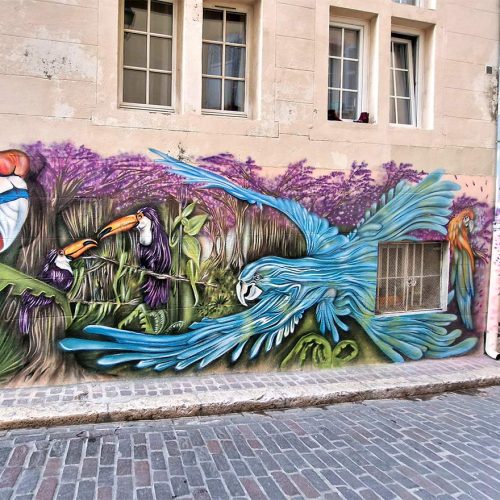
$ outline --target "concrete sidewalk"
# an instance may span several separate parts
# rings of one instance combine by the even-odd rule
[[[433,360],[395,364],[383,364],[307,372],[243,373],[123,380],[112,379],[108,381],[64,386],[5,389],[0,390],[0,429],[129,420],[152,419],[221,414],[236,412],[324,405],[342,402],[401,397],[500,384],[500,364],[484,355],[442,360]]]

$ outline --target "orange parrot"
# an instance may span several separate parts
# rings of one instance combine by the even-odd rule
[[[447,238],[450,243],[451,255],[451,284],[458,306],[461,318],[466,328],[470,330],[474,328],[472,313],[472,304],[475,293],[474,284],[475,258],[479,258],[485,261],[485,256],[481,253],[472,249],[470,237],[474,229],[474,222],[475,214],[472,208],[466,208],[453,217],[448,224],[448,231]]]

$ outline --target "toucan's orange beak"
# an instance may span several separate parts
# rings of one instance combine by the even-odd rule
[[[66,246],[62,250],[64,255],[73,260],[80,256],[88,250],[97,246],[97,242],[92,239],[83,239],[74,242]]]
[[[109,236],[123,232],[128,231],[132,229],[138,225],[139,221],[137,214],[133,214],[119,218],[108,224],[102,229],[101,229],[97,235],[97,238],[100,240]]]

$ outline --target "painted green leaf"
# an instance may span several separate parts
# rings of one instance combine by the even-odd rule
[[[10,286],[13,294],[18,296],[22,295],[26,290],[33,295],[38,296],[43,295],[49,298],[53,298],[56,303],[60,306],[63,311],[65,319],[66,327],[70,326],[72,322],[72,314],[69,301],[64,293],[46,283],[23,273],[7,265],[0,263],[0,292],[4,290]]]
[[[205,213],[204,215],[198,215],[191,218],[185,226],[184,229],[187,234],[192,236],[196,236],[200,231],[208,217]]]
[[[181,214],[174,219],[172,229],[175,229],[181,222],[183,217]]]
[[[197,263],[191,259],[186,263],[186,274],[190,282],[194,297],[195,301],[195,306],[199,301],[199,295],[196,284],[199,278],[199,267]]]
[[[200,257],[201,253],[201,249],[200,244],[196,238],[187,234],[183,236],[182,245],[182,250],[184,254],[188,259],[192,259],[196,264],[198,267],[199,265]]]
[[[185,207],[182,212],[182,217],[187,217],[194,211],[196,207],[196,203],[193,202]]]

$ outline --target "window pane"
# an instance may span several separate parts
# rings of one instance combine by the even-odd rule
[[[149,79],[149,104],[167,106],[171,106],[171,75],[167,74],[150,72]]]
[[[341,118],[346,119],[353,120],[357,118],[357,96],[358,96],[357,92],[352,92],[344,91],[342,94],[342,111]]]
[[[214,75],[222,75],[222,46],[214,44],[203,43],[202,54],[202,70],[203,74]]]
[[[395,109],[396,107],[396,103],[394,98],[391,98],[390,101],[390,123],[394,123],[393,124],[397,123],[396,117],[396,113]]]
[[[233,43],[246,44],[246,14],[240,13],[230,12],[226,12],[226,42]]]
[[[423,244],[424,254],[424,267],[423,274],[427,276],[432,275],[441,275],[442,248],[440,243]]]
[[[409,81],[408,80],[409,74],[407,71],[403,71],[395,70],[396,88],[396,95],[400,97],[409,97],[410,95]]]
[[[344,57],[358,59],[359,55],[359,31],[357,30],[344,29]]]
[[[124,25],[125,29],[131,29],[141,31],[147,31],[147,0],[125,0],[124,7]]]
[[[155,1],[151,1],[151,9],[150,30],[152,33],[156,33],[168,35],[172,35],[173,15],[173,8],[172,4],[168,3],[161,2]]]
[[[147,49],[147,36],[143,35],[128,33],[124,33],[124,65],[129,66],[146,67]]]
[[[398,122],[400,124],[412,124],[411,113],[410,99],[396,99]]]
[[[126,70],[125,68],[123,76],[123,101],[130,103],[146,103],[146,71]]]
[[[344,60],[343,83],[343,88],[348,89],[357,90],[359,81],[358,76],[358,62],[352,61]]]
[[[336,90],[329,90],[328,93],[328,109],[330,112],[333,111],[337,112],[338,115],[340,111],[340,91]]]
[[[225,80],[224,85],[224,110],[229,111],[237,111],[242,112],[244,111],[245,91],[245,84],[243,81],[239,81]]]
[[[397,68],[408,69],[408,53],[407,55],[408,48],[407,44],[401,43],[393,42],[394,60],[394,67]]]
[[[337,59],[329,58],[329,79],[328,86],[331,87],[340,88],[341,72],[340,68],[341,60]]]
[[[245,48],[239,47],[230,46],[226,46],[225,61],[225,76],[234,77],[244,78],[245,74]]]
[[[411,287],[410,302],[408,309],[410,310],[427,309],[438,309],[441,305],[441,276],[433,276],[424,278],[417,277],[414,281],[415,285]]]
[[[219,41],[223,41],[223,11],[208,9],[203,9],[203,39],[210,40]]]
[[[172,68],[172,40],[168,38],[161,38],[150,36],[150,68],[170,71]]]
[[[202,87],[202,107],[205,109],[221,109],[221,101],[222,83],[221,79],[203,78]]]
[[[339,28],[330,27],[330,33],[329,56],[335,56],[340,57],[342,54],[341,50],[342,40],[342,30]]]

